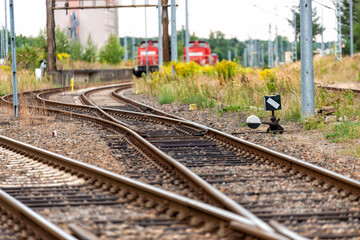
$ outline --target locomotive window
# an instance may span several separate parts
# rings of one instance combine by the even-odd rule
[[[149,44],[143,43],[139,46],[142,48],[146,47],[146,46],[150,44],[148,43]],[[153,42],[152,46],[157,47],[158,47],[158,42]]]
[[[208,45],[205,43],[199,43],[198,45],[203,48],[208,48]],[[193,47],[194,45],[194,43],[189,43],[189,47]]]

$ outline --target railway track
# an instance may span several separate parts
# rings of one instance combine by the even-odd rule
[[[234,199],[267,221],[276,219],[290,228],[310,237],[331,238],[359,236],[358,221],[358,197],[359,183],[333,174],[284,155],[272,151],[250,143],[245,142],[215,130],[187,122],[171,119],[164,117],[160,118],[152,115],[144,115],[134,112],[116,111],[112,109],[104,109],[120,122],[132,127],[160,149],[179,161]],[[146,105],[141,109],[151,112],[157,112]],[[335,227],[341,224],[343,232]],[[346,210],[342,212],[336,210],[342,208]],[[294,190],[288,190],[289,185]],[[351,208],[355,211],[345,211]],[[160,130],[166,128],[164,132]],[[308,182],[313,180],[313,184]]]
[[[83,115],[77,113],[71,112],[66,112],[59,110],[52,109],[48,109],[46,110],[48,114],[54,114],[54,113],[66,115],[68,118],[72,118],[74,119],[76,118],[84,120],[85,119],[89,120],[90,119],[98,124],[102,124],[102,128],[103,127],[107,124],[109,128],[110,129],[116,134],[120,135],[121,133],[122,132],[118,130],[121,129],[119,126],[114,127],[114,123],[112,123],[108,121],[94,118],[94,117]],[[181,190],[184,190],[184,188],[188,188],[190,186],[184,186],[184,184],[183,183],[173,184],[171,185],[180,185]],[[257,226],[256,231],[260,233],[266,231],[260,230]],[[162,185],[164,185],[165,184],[161,181],[162,182],[157,181]],[[201,193],[202,192],[200,188],[200,191],[198,190],[196,191]],[[281,229],[283,228],[279,227],[279,231],[281,231]],[[201,197],[204,194],[200,194]],[[189,192],[192,194],[195,194],[193,193]],[[237,228],[240,226],[236,226]],[[170,178],[173,179],[173,177]]]
[[[150,186],[96,167],[43,150],[31,146],[5,137],[0,135],[0,154],[2,169],[6,169],[5,176],[2,180],[1,185],[2,190],[17,200],[8,197],[8,204],[3,198],[4,193],[0,190],[0,205],[2,213],[1,221],[22,237],[31,237],[39,239],[119,239],[124,236],[136,239],[158,237],[162,239],[189,239],[225,238],[229,239],[249,236],[265,239],[278,239],[283,237],[276,234],[262,231],[252,222],[247,219],[233,213]],[[27,210],[44,222],[41,224],[23,217],[24,213],[20,212],[21,208],[26,208],[23,203],[33,210]],[[51,230],[46,224],[48,220],[65,230],[61,230],[53,224]],[[15,233],[15,240],[19,237]],[[46,218],[41,218],[38,214]],[[71,237],[70,233],[76,237]]]
[[[237,202],[265,221],[275,220],[285,225],[298,233],[311,238],[351,238],[360,236],[359,218],[360,220],[359,197],[360,183],[356,181],[299,160],[241,140],[216,130],[193,124],[176,120],[171,125],[169,120],[164,118],[152,119],[148,116],[143,118],[139,113],[126,114],[103,108],[106,112],[130,126],[137,126],[139,131],[143,132],[147,140],[158,148],[184,165],[217,188],[221,190]],[[91,94],[86,94],[96,105],[102,105],[91,98]],[[144,109],[150,110],[149,106],[143,106]],[[177,127],[182,124],[182,129]],[[132,102],[128,98],[126,102]],[[121,100],[125,100],[122,95]]]

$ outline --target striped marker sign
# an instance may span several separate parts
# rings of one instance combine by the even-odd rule
[[[274,95],[270,96],[264,96],[264,108],[266,111],[270,111],[281,110],[281,100],[280,95]]]
[[[251,129],[255,129],[259,127],[261,125],[261,121],[257,116],[253,115],[252,115],[248,117],[246,121],[247,126],[251,128]]]

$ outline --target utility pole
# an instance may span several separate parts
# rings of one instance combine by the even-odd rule
[[[148,77],[149,66],[148,65],[148,48],[147,33],[147,10],[145,5],[145,9],[144,7],[145,11],[145,37],[146,53],[146,77]],[[145,0],[145,4],[146,6],[148,4],[148,0]]]
[[[184,47],[185,43],[185,39],[184,32],[185,34],[184,25],[182,25],[181,34],[181,42]]]
[[[14,117],[17,118],[18,118],[18,102],[17,83],[17,75],[16,56],[16,49],[15,40],[14,13],[14,9],[13,0],[11,0],[9,1],[10,5],[10,18],[11,38],[11,42],[12,58],[12,62],[13,82],[13,99],[14,113]]]
[[[314,99],[314,80],[313,57],[313,47],[312,20],[312,0],[301,0],[300,5],[300,21],[301,43],[301,102],[302,116],[307,117],[315,114]]]
[[[338,34],[338,39],[336,44],[335,45],[335,61],[340,60],[338,61],[342,61],[342,51],[341,46],[342,42],[341,29],[341,19],[340,4],[340,0],[336,0],[336,10]]]
[[[8,34],[7,19],[7,0],[5,0],[5,58],[7,58],[8,54]]]
[[[124,41],[124,47],[125,51],[124,56],[124,61],[127,62],[128,60],[128,54],[127,41],[127,37],[125,34]]]
[[[248,48],[245,48],[243,53],[244,63],[244,67],[247,67],[248,63],[247,65],[247,54]]]
[[[284,59],[284,53],[283,42],[283,38],[284,37],[280,36],[280,62],[285,62]]]
[[[264,46],[262,42],[261,44],[261,64],[263,67],[264,63]]]
[[[234,57],[236,61],[237,59],[237,48],[235,48],[234,51]]]
[[[228,61],[231,61],[231,50],[228,50]]]
[[[293,14],[293,24],[294,36],[294,40],[292,44],[292,58],[293,62],[296,62],[297,60],[297,40],[296,23],[296,14],[294,9],[292,10]]]
[[[136,45],[136,41],[135,37],[132,37],[132,60],[135,60],[136,51],[135,47]]]
[[[322,57],[325,56],[324,49],[323,32],[324,32],[323,29],[324,31],[323,16],[323,4],[322,6],[322,14],[321,18],[322,16],[321,21],[321,55]],[[323,1],[321,2],[323,3]]]
[[[188,0],[185,0],[185,3],[186,7],[185,5],[186,15],[186,35],[185,39],[186,43],[186,62],[188,63],[190,61],[189,58],[189,41],[190,43],[189,29],[188,12]]]
[[[176,62],[178,58],[177,51],[177,40],[176,21],[176,4],[175,0],[171,0],[171,61],[175,61]],[[172,66],[172,74],[176,73],[175,72]]]
[[[169,22],[168,13],[168,9],[167,4],[168,6],[168,0],[161,0],[162,2],[162,18],[163,36],[163,61],[165,62],[169,62],[170,60],[170,48],[169,43],[170,45],[169,36],[169,31],[168,26]]]
[[[55,3],[51,0],[46,0],[47,16],[47,50],[48,58],[47,65],[47,69],[49,73],[53,73],[56,71],[55,64],[55,54],[54,54],[56,50],[55,39],[55,29],[54,12],[52,8]]]
[[[5,57],[5,48],[4,44],[5,46],[4,41],[5,43],[4,36],[4,27],[1,27],[1,50],[0,57],[4,59]]]
[[[273,53],[272,48],[273,48],[272,44],[271,35],[271,24],[269,24],[269,33],[268,48],[268,65],[270,68],[273,67]]]
[[[279,61],[278,50],[278,39],[277,30],[277,26],[275,26],[275,45],[274,49],[275,53],[275,66],[278,66]]]
[[[158,50],[159,60],[158,58],[159,68],[163,65],[163,50],[162,33],[162,13],[161,0],[158,0]]]
[[[352,57],[353,55],[353,0],[349,0],[350,6],[350,53]]]

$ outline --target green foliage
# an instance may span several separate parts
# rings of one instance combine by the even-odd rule
[[[122,58],[124,54],[124,48],[122,47],[118,38],[116,35],[111,34],[107,43],[103,48],[101,48],[99,55],[99,61],[102,63],[116,64],[120,63]]]
[[[340,7],[341,17],[341,31],[342,37],[345,41],[345,48],[343,48],[343,52],[341,52],[345,55],[349,55],[350,53],[350,4],[349,6],[350,1],[352,1],[354,6],[353,15],[354,31],[357,27],[355,26],[360,24],[359,20],[359,11],[357,10],[359,7],[359,0],[341,0],[342,3]],[[353,39],[354,43],[359,42],[360,38],[359,40],[360,35],[355,30],[354,32]]]
[[[58,28],[57,27],[55,31],[56,47],[56,55],[59,53],[64,53],[71,54],[71,48],[72,48],[70,40],[68,36],[65,32],[65,30],[61,30]]]
[[[44,51],[37,47],[31,46],[29,44],[25,44],[22,48],[17,48],[16,56],[17,64],[20,68],[30,69],[34,70],[34,69],[39,67],[40,65],[41,60],[44,59]]]
[[[80,41],[75,41],[77,42],[73,43],[72,49],[71,58],[76,61],[76,60],[80,60],[82,59],[83,51],[83,47]]]
[[[318,16],[316,8],[313,8],[312,15],[312,25],[313,39],[315,39],[320,33],[321,35],[322,28],[320,23],[319,22],[320,17]],[[296,23],[296,35],[299,43],[300,41],[300,5],[295,9]],[[289,24],[292,26],[293,26],[293,22],[292,20],[288,20]],[[325,28],[324,29],[325,31]]]
[[[312,116],[302,120],[302,125],[304,129],[308,130],[317,129],[323,127],[324,127],[324,123],[322,118],[317,116],[314,117]]]
[[[93,41],[91,35],[89,34],[87,41],[82,58],[83,62],[84,61],[92,63],[95,62],[97,53],[97,47]]]
[[[158,97],[158,100],[160,104],[169,104],[174,102],[175,100],[174,96],[173,96],[171,91],[170,90],[167,86],[163,86],[163,90],[162,91]]]
[[[360,123],[348,122],[341,122],[339,123],[334,125],[332,131],[325,134],[325,137],[331,141],[329,142],[348,142],[353,139],[357,139],[360,138]]]

